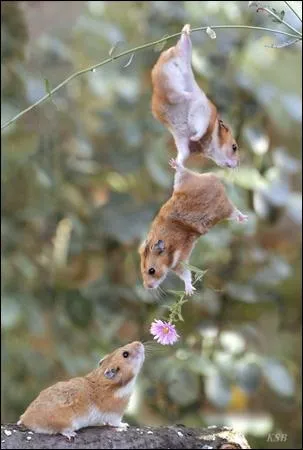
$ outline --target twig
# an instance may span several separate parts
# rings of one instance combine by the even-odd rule
[[[284,48],[292,45],[296,43],[301,40],[299,38],[279,44],[277,44],[265,45],[266,48],[275,48],[279,49],[280,48]]]
[[[88,68],[78,71],[68,77],[64,80],[58,85],[45,95],[36,102],[20,112],[15,116],[11,119],[6,122],[1,126],[1,130],[7,127],[14,122],[20,118],[25,114],[39,105],[48,99],[50,99],[52,95],[72,80],[79,76],[89,72],[94,71],[98,68],[115,60],[122,57],[156,45],[160,43],[181,35],[181,32],[179,32],[160,39],[134,48],[120,53],[114,56],[111,56],[103,61]],[[295,35],[284,31],[276,30],[264,27],[260,27],[244,25],[215,25],[217,26],[206,27],[202,27],[194,28],[190,31],[195,32],[200,31],[204,31],[208,28],[215,29],[251,29],[284,35],[295,38],[302,39],[302,37],[298,38],[298,34]],[[295,30],[296,34],[298,32]]]
[[[283,15],[279,15],[275,12],[276,10],[268,6],[262,5],[257,2],[250,2],[251,4],[251,6],[256,6],[257,8],[256,12],[260,11],[264,11],[275,18],[277,22],[284,24],[284,25],[292,31],[296,33],[297,33],[297,37],[302,37],[302,35],[297,29],[293,27],[287,22],[283,20],[284,15],[284,11],[282,11],[283,13]]]
[[[302,19],[299,15],[290,4],[288,1],[285,1],[285,3],[291,11],[295,14],[298,19],[302,22]]]

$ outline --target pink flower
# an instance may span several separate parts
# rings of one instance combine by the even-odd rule
[[[173,345],[178,340],[180,336],[178,335],[176,331],[175,326],[168,322],[166,322],[159,320],[153,320],[155,321],[151,324],[150,331],[151,334],[154,335],[154,339],[159,343],[163,345]]]

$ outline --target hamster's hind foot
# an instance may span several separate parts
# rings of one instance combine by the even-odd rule
[[[182,170],[183,168],[183,164],[181,162],[174,158],[171,158],[169,161],[169,163],[170,167],[174,169],[175,170]]]
[[[246,215],[242,213],[238,210],[237,209],[231,214],[230,219],[233,220],[234,220],[239,223],[244,223],[248,221],[248,215]]]
[[[189,35],[190,35],[191,31],[191,29],[190,24],[186,24],[186,26],[185,24],[182,30],[182,33]]]

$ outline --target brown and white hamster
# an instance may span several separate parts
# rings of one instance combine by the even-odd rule
[[[75,431],[84,427],[106,425],[125,428],[127,424],[121,422],[125,410],[131,395],[137,376],[141,369],[144,359],[145,351],[142,343],[135,341],[114,351],[100,360],[99,367],[85,376],[73,378],[68,381],[59,382],[52,386],[42,391],[21,416],[18,425],[22,425],[38,433],[55,434],[60,433],[69,439],[76,435]]]
[[[144,286],[148,288],[157,288],[165,279],[169,270],[173,271],[184,281],[186,294],[191,295],[195,289],[192,285],[190,271],[181,264],[188,261],[197,239],[220,221],[230,219],[242,222],[247,221],[247,216],[242,214],[230,201],[227,196],[223,184],[215,174],[211,173],[199,174],[185,168],[175,160],[171,160],[170,165],[176,170],[173,193],[170,199],[163,205],[152,224],[146,240],[139,249],[141,260],[141,270]]]
[[[183,28],[181,37],[176,46],[170,48],[162,53],[152,70],[152,83],[153,87],[152,102],[152,112],[155,118],[167,127],[173,136],[178,153],[177,161],[182,164],[194,152],[200,152],[206,157],[213,160],[218,166],[235,168],[239,163],[239,155],[238,146],[229,127],[220,119],[216,107],[207,97],[197,84],[191,67],[192,47],[190,36],[190,25],[186,24]]]

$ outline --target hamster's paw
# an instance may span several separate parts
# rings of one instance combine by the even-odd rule
[[[77,436],[76,432],[69,430],[65,430],[61,432],[62,435],[66,437],[70,442],[70,440],[75,438]]]
[[[117,428],[117,431],[121,432],[122,431],[126,431],[129,426],[129,424],[127,423],[121,422]]]
[[[239,210],[235,209],[232,213],[230,217],[229,218],[230,220],[234,220],[239,223],[244,223],[248,221],[248,216],[240,212]]]
[[[185,291],[186,295],[190,296],[193,295],[194,291],[196,291],[196,288],[194,286],[190,285],[189,286],[185,286]]]
[[[191,29],[190,24],[186,24],[186,26],[185,24],[182,30],[182,33],[184,33],[188,35],[190,35]]]
[[[240,223],[244,223],[248,221],[248,215],[243,214],[239,211],[238,211],[236,216],[236,220]]]
[[[175,170],[182,169],[183,167],[183,165],[178,161],[176,160],[178,159],[171,158],[169,161],[169,163],[170,167],[174,169]]]

